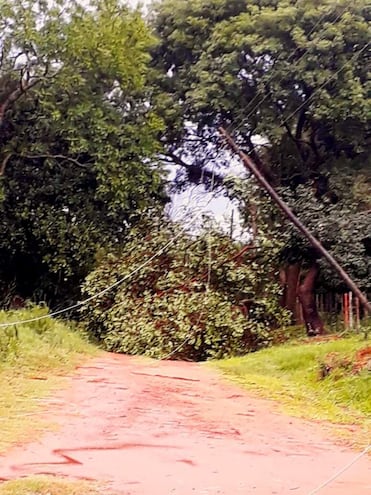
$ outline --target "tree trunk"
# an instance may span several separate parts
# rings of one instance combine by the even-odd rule
[[[281,286],[283,287],[283,292],[281,300],[281,306],[290,311],[292,315],[291,324],[297,324],[300,320],[297,309],[297,301],[298,287],[301,265],[300,267],[300,263],[295,263],[287,266],[285,269],[281,270],[280,275]]]
[[[286,288],[286,299],[285,303],[286,307],[292,314],[292,324],[298,324],[297,305],[296,303],[298,291],[298,287],[300,272],[300,263],[296,263],[288,266],[286,270],[287,271]]]
[[[285,308],[286,306],[286,290],[287,276],[286,269],[282,267],[281,267],[279,271],[279,277],[281,289],[282,289],[282,293],[280,299],[280,304],[282,308]]]
[[[323,322],[318,312],[314,292],[315,282],[319,272],[319,265],[315,262],[310,268],[302,283],[299,287],[298,292],[299,299],[302,305],[303,316],[308,336],[312,336],[324,334],[325,331]]]

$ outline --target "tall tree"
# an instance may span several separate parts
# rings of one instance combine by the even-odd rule
[[[151,159],[158,150],[157,135],[162,126],[161,119],[149,108],[150,96],[147,85],[149,50],[154,41],[139,12],[134,11],[115,0],[95,0],[83,5],[76,1],[56,2],[14,0],[2,2],[0,14],[0,151],[2,198],[0,206],[1,253],[0,272],[4,292],[12,282],[19,294],[25,297],[36,295],[54,303],[76,297],[80,283],[92,267],[98,247],[123,242],[128,227],[133,224],[144,209],[157,207],[165,200],[161,168]]]
[[[340,167],[361,172],[370,167],[368,155],[370,101],[367,97],[369,82],[367,78],[370,34],[369,13],[366,0],[358,0],[354,2],[305,0],[300,1],[258,0],[229,2],[225,0],[187,2],[183,0],[172,2],[165,0],[155,8],[154,23],[161,43],[154,52],[156,74],[160,82],[159,105],[166,120],[171,123],[171,130],[162,137],[168,149],[167,159],[183,166],[190,180],[208,176],[200,172],[214,159],[220,166],[227,157],[219,153],[216,145],[218,125],[233,129],[238,144],[250,154],[266,177],[273,185],[296,191],[300,201],[299,186],[313,191],[315,200],[333,205],[339,200],[330,188],[329,174],[336,174]],[[299,293],[307,316],[307,328],[316,333],[322,331],[322,324],[317,313],[310,308],[317,271],[318,254],[308,249],[301,249],[301,258],[305,258],[308,274]],[[300,249],[300,243],[293,243],[282,252],[285,257],[287,293],[296,295],[299,273],[294,254]],[[261,145],[255,144],[258,135]],[[318,217],[317,228],[323,219]]]

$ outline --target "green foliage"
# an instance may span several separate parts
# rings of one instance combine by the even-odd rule
[[[284,197],[302,221],[325,245],[364,290],[370,290],[370,223],[369,219],[370,161],[368,152],[370,129],[370,82],[367,73],[369,64],[370,14],[366,0],[332,2],[259,0],[229,2],[225,0],[199,1],[192,2],[163,0],[154,6],[153,23],[160,41],[153,51],[155,75],[158,86],[157,107],[171,128],[166,134],[168,159],[178,165],[183,161],[174,159],[174,154],[183,160],[184,175],[188,181],[198,182],[212,162],[222,177],[222,166],[230,167],[232,156],[220,147],[219,125],[228,129],[242,150],[249,153],[264,176]],[[313,267],[319,256],[283,217],[248,176],[232,185],[229,180],[220,181],[229,195],[240,202],[240,210],[252,234],[257,228],[282,246],[276,263],[284,268],[293,263],[301,262],[302,275],[309,266]],[[321,261],[322,286],[340,291],[344,290],[344,285],[325,262]],[[177,101],[177,106],[167,104],[168,98]]]
[[[299,176],[307,178],[323,164],[329,167],[340,157],[352,159],[360,155],[367,161],[367,132],[370,108],[367,68],[367,44],[370,38],[369,12],[366,1],[344,2],[308,0],[299,2],[253,1],[199,0],[195,2],[164,0],[155,5],[154,25],[161,42],[154,50],[154,62],[159,82],[159,104],[165,119],[172,123],[168,138],[169,148],[189,149],[190,133],[206,139],[196,141],[207,156],[211,138],[216,135],[219,125],[238,127],[235,134],[240,144],[251,153],[270,178],[288,183],[295,183]],[[255,135],[263,137],[270,146],[270,156],[263,159],[255,149],[251,138]],[[176,106],[167,104],[169,98],[178,102]]]
[[[176,225],[169,224],[162,227],[146,226],[143,231],[134,231],[132,242],[127,244],[121,252],[101,262],[97,269],[88,276],[82,292],[87,296],[93,295],[138,268],[166,244],[171,243],[167,250],[152,260],[129,279],[109,293],[89,302],[83,310],[88,331],[99,337],[106,349],[133,354],[142,354],[159,358],[167,356],[197,360],[202,360],[244,353],[266,345],[271,339],[271,327],[285,322],[286,314],[279,307],[277,301],[278,288],[269,274],[269,252],[250,252],[234,259],[241,247],[215,231],[208,231],[194,239],[180,232]],[[247,318],[242,313],[242,308],[247,312]]]
[[[9,1],[3,0],[0,16],[2,57],[0,67],[0,151],[2,198],[0,209],[1,255],[0,272],[4,291],[15,280],[15,290],[23,296],[50,301],[54,304],[77,298],[79,285],[93,265],[97,245],[113,245],[124,242],[127,228],[136,222],[142,211],[159,207],[166,200],[163,190],[164,183],[162,171],[153,158],[159,149],[157,135],[163,125],[161,119],[150,108],[151,95],[147,84],[149,52],[154,40],[139,13],[114,0],[103,1],[97,0],[83,6],[79,2]]]
[[[337,192],[338,198],[335,205],[325,199],[318,199],[310,189],[300,186],[294,191],[287,190],[281,191],[282,195],[295,211],[302,221],[333,255],[361,289],[367,292],[371,289],[370,275],[371,271],[371,253],[368,248],[371,237],[371,225],[368,211],[363,211],[357,200],[345,196],[346,176],[342,175],[343,183],[338,190],[335,185],[330,189]],[[282,253],[284,259],[288,258],[292,261],[307,260],[314,256],[311,249],[306,241],[289,222],[283,221],[284,228],[277,233],[285,247]],[[321,260],[321,284],[328,289],[340,291],[348,290],[345,283],[326,261]]]
[[[17,355],[19,347],[19,342],[17,334],[17,328],[4,328],[0,337],[0,359],[3,361],[9,357],[9,356],[13,356]]]
[[[312,187],[302,184],[294,188],[286,187],[276,188],[280,195],[292,209],[302,222],[336,259],[364,292],[370,291],[371,255],[370,245],[371,235],[371,225],[369,217],[370,200],[369,195],[370,176],[368,172],[343,166],[338,168],[338,174],[329,177],[324,194],[319,197],[315,183],[312,183]],[[251,225],[251,205],[255,206],[257,229],[273,237],[280,248],[275,262],[281,265],[299,263],[305,268],[307,264],[318,258],[318,254],[303,236],[283,215],[266,195],[260,191],[258,187],[249,181],[238,179],[231,179],[225,183],[231,197],[238,200],[242,217],[247,226]],[[332,290],[340,292],[348,289],[341,278],[325,260],[319,260],[321,269],[318,287],[324,290]]]

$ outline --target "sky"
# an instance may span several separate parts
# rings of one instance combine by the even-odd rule
[[[212,192],[206,192],[203,185],[196,186],[192,185],[186,191],[172,195],[172,201],[168,209],[170,216],[175,220],[184,221],[200,216],[200,211],[202,211],[207,215],[209,215],[222,231],[229,234],[231,230],[231,222],[233,226],[232,233],[234,238],[240,238],[242,234],[241,220],[237,204],[231,201],[221,193],[216,191]],[[242,177],[246,175],[246,171],[241,162],[231,157],[231,167],[225,172],[231,176]],[[202,220],[195,224],[201,226]],[[170,175],[175,175],[174,172]]]

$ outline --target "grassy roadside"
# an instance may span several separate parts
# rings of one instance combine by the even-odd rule
[[[371,346],[370,342],[361,337],[353,337],[330,341],[294,342],[270,348],[239,358],[234,358],[212,363],[220,370],[237,382],[260,396],[277,401],[287,413],[308,419],[330,422],[339,425],[337,432],[347,439],[352,435],[352,443],[360,445],[368,444],[371,439],[371,373],[367,369],[357,370],[356,357],[360,350]],[[353,428],[343,427],[351,424]]]
[[[90,484],[83,482],[69,482],[62,480],[57,480],[53,478],[42,476],[37,477],[32,477],[25,479],[5,482],[0,485],[0,495],[99,495],[98,489],[94,488]]]
[[[22,325],[16,327],[0,328],[0,387],[1,391],[0,412],[0,453],[18,441],[31,440],[35,438],[46,425],[38,418],[37,413],[41,409],[43,401],[52,391],[64,386],[65,381],[64,376],[73,369],[77,362],[89,355],[94,355],[97,351],[79,332],[71,330],[65,323],[47,318],[40,321]],[[46,314],[47,309],[39,308],[10,312],[0,312],[0,323],[27,319]]]

